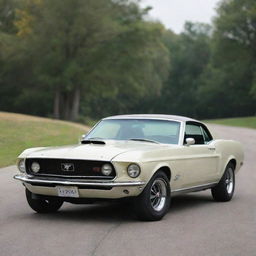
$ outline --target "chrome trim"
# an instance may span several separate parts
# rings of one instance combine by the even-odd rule
[[[116,177],[114,176],[78,176],[66,175],[44,174],[36,173],[36,176],[42,176],[38,178],[44,177],[48,177],[63,178],[72,178],[89,179],[97,179],[95,178],[101,179],[105,179],[112,180]],[[33,175],[32,177],[34,177]],[[110,178],[112,179],[109,179]]]
[[[203,190],[208,189],[219,183],[217,182],[211,182],[213,183],[209,183],[197,186],[193,186],[191,187],[185,188],[174,190],[171,191],[171,194],[174,195],[184,193],[195,192]]]
[[[232,168],[230,168],[232,167],[228,168],[226,175],[225,182],[227,191],[229,195],[233,193],[234,183],[234,173]]]
[[[163,178],[157,178],[153,183],[150,189],[150,202],[152,207],[155,211],[160,212],[164,207],[166,203],[167,197],[167,186],[168,186],[166,182]]]
[[[200,124],[200,129],[203,136],[204,142],[205,142],[206,141],[204,132],[203,131],[202,126]],[[204,143],[204,144],[205,144],[206,143]]]
[[[18,174],[13,177],[13,178],[20,181],[31,184],[38,183],[60,185],[64,185],[83,186],[105,186],[109,187],[138,186],[142,186],[146,184],[145,182],[139,181],[116,182],[110,181],[92,181],[70,180],[53,179],[43,178],[35,178],[34,176],[28,175],[22,175]]]
[[[184,139],[185,133],[186,123],[185,121],[181,121],[180,126],[179,140],[178,145],[183,146],[184,144]]]

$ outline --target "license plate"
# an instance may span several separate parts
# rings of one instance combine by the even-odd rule
[[[76,187],[67,187],[57,186],[56,189],[57,187],[58,196],[63,197],[73,197],[77,198],[79,197],[78,188]]]

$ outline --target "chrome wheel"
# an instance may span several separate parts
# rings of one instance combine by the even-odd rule
[[[152,208],[156,211],[161,211],[164,207],[165,206],[167,193],[166,184],[165,180],[161,178],[157,178],[153,183],[150,190],[150,200]]]
[[[228,168],[226,176],[225,184],[226,182],[226,187],[228,194],[231,194],[233,192],[234,180],[234,174],[232,168]]]
[[[211,189],[212,195],[215,201],[224,202],[230,201],[232,198],[234,193],[235,187],[235,165],[234,167],[233,163],[229,163],[227,166],[223,175],[217,186],[216,186]]]
[[[134,200],[135,204],[135,210],[137,215],[139,219],[143,220],[152,221],[157,221],[163,218],[164,215],[168,212],[170,205],[171,198],[170,193],[171,190],[169,180],[166,174],[161,169],[155,173],[144,189],[142,193]]]

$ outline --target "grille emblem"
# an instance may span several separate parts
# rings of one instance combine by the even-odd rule
[[[61,170],[64,171],[71,171],[69,172],[75,171],[74,164],[72,163],[61,163]]]

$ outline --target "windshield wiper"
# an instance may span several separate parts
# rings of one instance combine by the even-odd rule
[[[147,139],[135,138],[130,138],[129,140],[135,141],[139,141],[153,143],[159,144],[159,142],[152,140]]]

